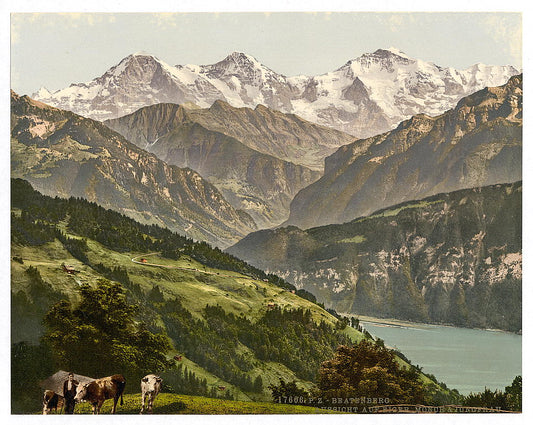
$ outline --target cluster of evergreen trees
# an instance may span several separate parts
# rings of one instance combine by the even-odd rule
[[[88,263],[92,268],[107,279],[121,283],[128,291],[127,294],[128,299],[134,301],[138,301],[143,299],[145,295],[141,288],[139,284],[133,283],[129,277],[127,270],[121,266],[109,267],[101,263]]]
[[[33,246],[39,246],[57,239],[62,243],[67,251],[74,257],[85,263],[88,263],[88,259],[85,253],[88,249],[85,238],[73,238],[66,236],[55,224],[50,224],[44,219],[50,219],[50,217],[43,217],[37,208],[33,208],[30,210],[22,210],[20,215],[11,213],[11,237],[12,243]]]
[[[182,364],[181,363],[170,373],[164,373],[163,386],[163,391],[191,395],[208,396],[206,397],[233,399],[231,391],[226,391],[220,394],[214,386],[209,387],[206,379],[201,379],[191,370]]]
[[[283,364],[292,370],[303,380],[313,380],[321,363],[333,354],[335,348],[341,343],[350,343],[344,334],[336,332],[333,327],[323,322],[316,324],[312,318],[310,311],[301,309],[283,310],[278,307],[268,311],[258,320],[253,322],[244,316],[227,313],[219,306],[205,306],[202,319],[197,319],[175,299],[161,302],[157,307],[161,313],[169,336],[175,341],[186,356],[212,373],[237,386],[246,391],[257,392],[262,391],[262,379],[257,376],[253,379],[250,373],[257,365],[253,356],[264,361],[274,361]]]
[[[49,225],[35,218],[27,211],[23,210],[20,215],[11,213],[11,241],[16,244],[31,245],[38,246],[53,241],[57,234],[55,226]]]
[[[63,298],[63,294],[43,279],[39,271],[36,267],[31,266],[24,270],[29,279],[29,283],[27,291],[21,290],[11,293],[11,326],[12,332],[16,334],[20,340],[32,341],[36,341],[43,332],[42,319],[47,311],[48,307]]]

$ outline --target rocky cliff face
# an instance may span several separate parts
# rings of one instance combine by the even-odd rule
[[[445,323],[463,326],[494,328],[516,331],[521,330],[521,283],[522,279],[521,214],[522,186],[520,182],[458,191],[402,204],[347,223],[301,230],[293,226],[252,233],[227,251],[250,263],[281,276],[298,287],[303,287],[316,295],[318,299],[342,312],[434,323]]]
[[[216,101],[210,108],[202,109],[185,107],[174,104],[159,104],[143,108],[129,115],[104,122],[109,126],[137,145],[155,154],[165,162],[182,167],[189,167],[197,171],[217,187],[234,207],[248,212],[261,228],[277,226],[287,219],[290,203],[298,191],[317,180],[321,175],[317,169],[328,152],[332,152],[340,145],[353,141],[353,137],[337,131],[312,124],[293,115],[286,115],[260,105],[253,110],[249,108],[235,108],[222,101]]]
[[[81,197],[118,211],[145,223],[156,223],[196,239],[208,241],[222,247],[232,243],[256,228],[250,216],[233,208],[215,187],[202,178],[197,172],[168,165],[154,155],[140,149],[101,123],[35,101],[25,96],[21,97],[12,92],[11,99],[11,176],[26,179],[38,190],[47,195],[66,197],[70,196]]]
[[[33,95],[37,100],[99,120],[114,118],[131,113],[143,106],[166,102],[177,103],[192,102],[204,108],[211,106],[217,100],[223,100],[236,107],[254,107],[261,104],[279,111],[296,114],[309,121],[335,128],[358,137],[368,137],[390,130],[403,120],[420,113],[438,115],[455,106],[458,100],[482,88],[500,85],[519,72],[511,66],[493,66],[477,64],[463,70],[443,67],[409,57],[398,49],[390,48],[364,54],[334,71],[318,76],[303,76],[287,77],[272,70],[245,53],[235,52],[213,65],[180,65],[172,66],[149,54],[139,53],[128,56],[101,76],[87,83],[77,83],[52,93],[43,88]]]
[[[251,108],[236,108],[223,101],[216,101],[210,108],[201,110],[197,109],[190,111],[189,117],[194,121],[211,130],[220,132],[237,139],[250,148],[268,155],[322,172],[324,168],[324,158],[336,151],[339,147],[354,142],[355,138],[345,133],[307,121],[296,115],[283,113],[261,105]]]
[[[395,130],[370,138],[361,140],[342,147],[325,160],[325,172],[323,177],[297,194],[292,203],[288,223],[303,228],[347,221],[385,207],[439,193],[480,186],[517,181],[521,179],[522,137],[522,75],[513,77],[503,86],[484,89],[461,100],[455,108],[439,116],[416,115],[400,124]]]

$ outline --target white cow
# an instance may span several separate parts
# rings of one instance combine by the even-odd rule
[[[148,396],[148,400],[147,409],[151,414],[154,400],[161,390],[162,382],[162,378],[153,374],[149,374],[142,378],[141,382],[142,404],[140,413],[143,413],[144,411],[146,399]]]

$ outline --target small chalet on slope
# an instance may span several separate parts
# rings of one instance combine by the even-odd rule
[[[64,263],[62,263],[62,267],[63,271],[67,273],[67,274],[71,274],[73,275],[80,272],[81,271],[77,270],[72,266],[68,265]]]

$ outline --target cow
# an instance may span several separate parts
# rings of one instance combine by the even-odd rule
[[[84,384],[80,383],[77,387],[76,395],[73,399],[77,402],[87,401],[93,406],[92,410],[94,414],[99,414],[104,401],[108,399],[113,399],[114,401],[113,407],[110,413],[114,414],[116,410],[116,406],[119,398],[121,399],[121,407],[123,404],[123,394],[126,382],[124,377],[120,374],[114,375],[98,379]]]
[[[149,374],[141,379],[141,386],[142,400],[141,409],[140,413],[142,414],[144,411],[146,399],[148,397],[147,411],[152,414],[152,409],[154,400],[161,390],[162,384],[162,378],[153,374]]]
[[[43,415],[46,415],[54,409],[57,414],[57,409],[60,404],[61,406],[62,397],[58,394],[51,390],[45,390],[43,397]]]

